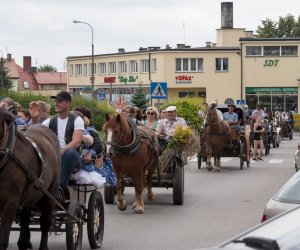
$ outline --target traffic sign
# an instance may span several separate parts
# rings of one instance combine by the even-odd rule
[[[101,100],[106,100],[105,93],[104,92],[100,92],[98,96],[98,99]]]
[[[167,93],[168,95],[167,88],[167,83],[165,82],[151,82],[151,86],[150,90],[151,94],[151,99],[167,99]]]
[[[237,101],[237,105],[243,106],[244,104],[245,106],[245,100],[243,99],[238,99]]]

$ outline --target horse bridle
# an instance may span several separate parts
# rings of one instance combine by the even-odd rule
[[[125,133],[123,132],[123,128],[121,124],[120,125],[120,134],[117,140],[115,141],[117,142],[109,142],[105,141],[105,144],[109,145],[114,147],[122,145],[120,144],[123,143],[128,136],[128,135],[132,133],[132,128],[130,128],[129,132]]]
[[[15,131],[15,126],[14,122],[11,122],[8,126],[6,122],[3,122],[4,126],[2,140],[0,146],[0,170],[7,162],[9,157],[9,152],[11,152],[13,150],[15,142],[15,136],[14,129]]]

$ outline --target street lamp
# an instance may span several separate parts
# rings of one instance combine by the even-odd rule
[[[78,23],[86,24],[87,25],[91,28],[92,34],[92,62],[91,73],[92,77],[91,75],[92,92],[92,98],[95,98],[94,93],[94,84],[95,80],[94,73],[94,50],[93,35],[93,30],[92,26],[88,23],[77,20],[73,20],[73,23],[77,24]]]

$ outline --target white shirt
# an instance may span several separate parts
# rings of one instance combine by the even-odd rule
[[[65,137],[65,132],[69,116],[68,118],[62,119],[58,117],[57,118],[57,135],[60,145],[60,147],[61,149],[65,147],[66,146]],[[84,131],[84,122],[82,118],[78,116],[77,117],[74,122],[74,130],[80,130]],[[42,123],[42,124],[48,127],[49,127],[50,123],[50,118],[49,118]]]

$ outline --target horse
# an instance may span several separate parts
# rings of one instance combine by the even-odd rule
[[[224,148],[226,143],[226,139],[230,136],[230,129],[228,125],[225,121],[221,121],[218,116],[216,108],[216,104],[212,103],[207,109],[206,112],[206,128],[204,132],[204,137],[206,148],[207,170],[212,172],[212,165],[211,160],[212,154],[214,157],[214,170],[219,173],[221,169],[221,163],[220,159]]]
[[[121,191],[121,184],[122,176],[125,175],[132,178],[135,191],[135,201],[133,205],[134,213],[140,214],[144,214],[144,206],[142,193],[146,185],[148,193],[147,194],[148,200],[154,200],[154,195],[152,191],[152,177],[156,169],[159,174],[159,148],[157,138],[154,132],[148,128],[141,125],[136,125],[131,118],[127,118],[125,114],[121,113],[110,115],[106,114],[106,122],[104,123],[103,130],[106,134],[106,153],[110,156],[117,179],[116,184],[117,198],[118,200],[117,205],[120,211],[125,211],[127,208],[127,204]]]
[[[51,223],[52,211],[54,207],[54,201],[50,197],[49,193],[53,194],[57,188],[59,183],[60,169],[60,149],[58,140],[55,134],[48,128],[40,124],[30,125],[23,134],[17,130],[14,122],[15,118],[3,108],[0,108],[0,191],[0,229],[0,250],[4,250],[8,247],[10,231],[13,222],[17,216],[20,226],[20,233],[18,241],[18,245],[19,249],[24,249],[33,248],[30,239],[30,232],[29,228],[31,208],[34,207],[38,208],[41,213],[40,220],[41,238],[39,250],[48,250],[48,234]]]

